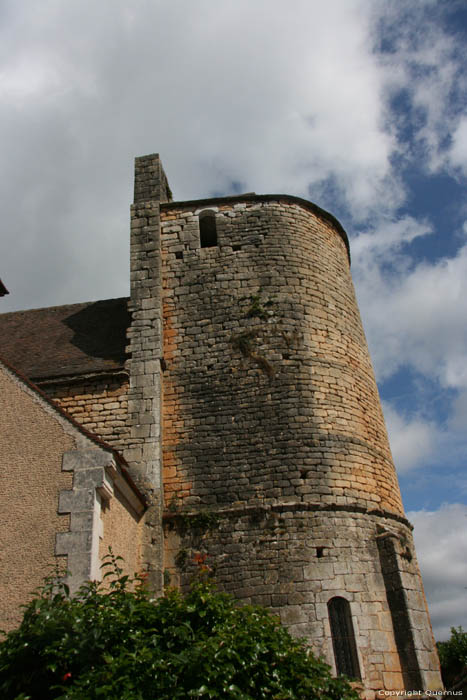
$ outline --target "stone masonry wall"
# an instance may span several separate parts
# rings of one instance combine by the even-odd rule
[[[166,514],[167,563],[172,582],[187,587],[201,565],[212,571],[218,584],[244,602],[266,606],[279,616],[292,634],[308,639],[315,653],[323,656],[333,668],[334,663],[327,604],[333,596],[343,596],[350,604],[363,684],[370,690],[410,688],[405,679],[394,638],[394,627],[378,555],[377,536],[388,531],[397,541],[399,567],[404,579],[410,623],[421,664],[422,688],[437,688],[439,683],[436,654],[417,566],[410,529],[402,520],[336,510],[282,505],[266,507],[227,508],[218,510],[216,518],[201,518],[199,512],[184,515]]]
[[[142,538],[141,556],[148,573],[148,584],[156,591],[161,591],[163,586],[163,540],[161,520],[162,514],[163,485],[161,471],[161,411],[162,389],[161,371],[162,353],[162,327],[160,231],[160,203],[169,201],[172,196],[157,153],[135,159],[135,196],[131,211],[130,284],[130,300],[131,326],[128,331],[128,351],[130,358],[127,363],[130,379],[128,398],[128,423],[130,430],[130,439],[123,454],[129,465],[133,477],[151,504],[145,514]]]
[[[307,637],[317,651],[334,663],[327,605],[332,596],[342,596],[350,602],[364,686],[370,698],[377,689],[403,689],[407,675],[394,633],[394,620],[399,614],[412,639],[417,667],[428,687],[439,687],[439,673],[432,639],[420,638],[415,629],[431,629],[416,564],[403,575],[390,570],[394,562],[385,561],[383,570],[376,536],[390,526],[403,541],[412,541],[403,510],[377,390],[351,280],[346,237],[332,220],[304,202],[290,197],[248,197],[229,200],[161,205],[161,238],[164,339],[163,410],[163,451],[166,534],[165,565],[174,582],[186,586],[199,565],[211,567],[219,584],[240,599],[261,603],[276,611],[294,634]],[[210,208],[216,215],[217,245],[200,246],[199,213]],[[398,589],[388,602],[388,589],[397,588],[401,579],[413,595],[412,603],[400,605]]]
[[[213,506],[244,501],[266,503],[279,499],[345,504],[351,503],[402,514],[402,507],[377,391],[351,281],[346,245],[334,228],[302,206],[286,201],[250,202],[220,205],[217,212],[218,246],[200,249],[197,208],[163,204],[161,217],[164,293],[164,458],[166,503],[174,498],[185,506]]]
[[[72,417],[90,431],[117,449],[123,449],[130,443],[130,428],[127,421],[128,407],[128,376],[123,373],[116,375],[99,377],[65,384],[59,383],[49,383],[40,385],[42,390]]]

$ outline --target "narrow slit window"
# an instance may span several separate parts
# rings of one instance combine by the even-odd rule
[[[200,244],[201,248],[212,247],[217,246],[217,233],[215,212],[211,210],[205,210],[200,213],[199,216]]]
[[[334,654],[336,665],[336,670],[338,675],[344,674],[351,678],[362,680],[359,665],[354,632],[349,602],[345,598],[339,597],[334,597],[328,603],[328,609]]]

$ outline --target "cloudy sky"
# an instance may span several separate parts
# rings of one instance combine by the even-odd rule
[[[128,295],[128,220],[134,155],[160,152],[176,200],[247,191],[295,194],[310,199],[337,215],[351,237],[352,268],[407,510],[416,527],[418,549],[437,639],[447,636],[450,625],[467,624],[467,199],[467,5],[464,0],[287,0],[66,0],[0,0],[0,196],[2,205],[1,276],[11,295],[1,302],[4,311]]]

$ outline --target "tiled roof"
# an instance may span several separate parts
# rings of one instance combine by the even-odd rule
[[[105,371],[112,371],[122,368],[125,360],[126,330],[129,324],[129,314],[127,310],[127,298],[114,299],[0,314],[0,354],[23,374],[34,380]]]

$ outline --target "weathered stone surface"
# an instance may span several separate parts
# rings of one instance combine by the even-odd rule
[[[218,583],[243,601],[267,604],[300,636],[307,636],[314,650],[334,664],[327,603],[334,597],[344,597],[350,604],[363,681],[370,698],[373,689],[401,689],[406,679],[394,633],[394,610],[390,608],[377,542],[378,534],[386,528],[413,549],[410,527],[405,520],[378,395],[350,275],[345,235],[331,219],[289,198],[245,197],[245,201],[226,201],[161,204],[161,260],[164,375],[163,379],[162,432],[165,503],[168,510],[191,514],[166,520],[166,561],[172,580],[186,587],[201,562],[214,570]],[[198,212],[216,206],[217,245],[201,248]],[[420,594],[396,614],[403,614],[408,629],[430,627],[425,605],[420,608]],[[416,563],[400,559],[403,547],[397,552],[406,589],[419,593],[421,584]],[[413,642],[421,676],[430,666],[423,655],[425,640]],[[213,521],[203,529],[194,525],[207,511]]]
[[[136,159],[134,203],[131,214],[131,291],[126,372],[83,378],[69,385],[48,383],[47,391],[79,422],[124,453],[132,475],[151,502],[142,524],[141,557],[154,590],[162,591],[164,568],[172,583],[186,588],[202,566],[212,570],[219,585],[241,600],[269,606],[297,636],[303,636],[336,670],[328,604],[333,598],[344,598],[349,604],[365,698],[373,698],[376,691],[440,687],[439,669],[409,524],[405,518],[371,364],[350,275],[347,236],[338,222],[313,204],[293,197],[248,195],[174,204],[157,154]],[[72,521],[81,532],[87,528],[86,489],[97,475],[82,476],[82,504],[75,497]],[[217,241],[201,247],[199,214],[209,208],[215,215]],[[66,490],[59,501],[61,514],[72,506]]]
[[[128,375],[120,371],[112,375],[103,375],[68,383],[60,382],[50,382],[41,386],[42,390],[72,417],[85,428],[97,435],[111,445],[119,449],[124,449],[131,441],[131,435],[127,419],[128,411]]]

